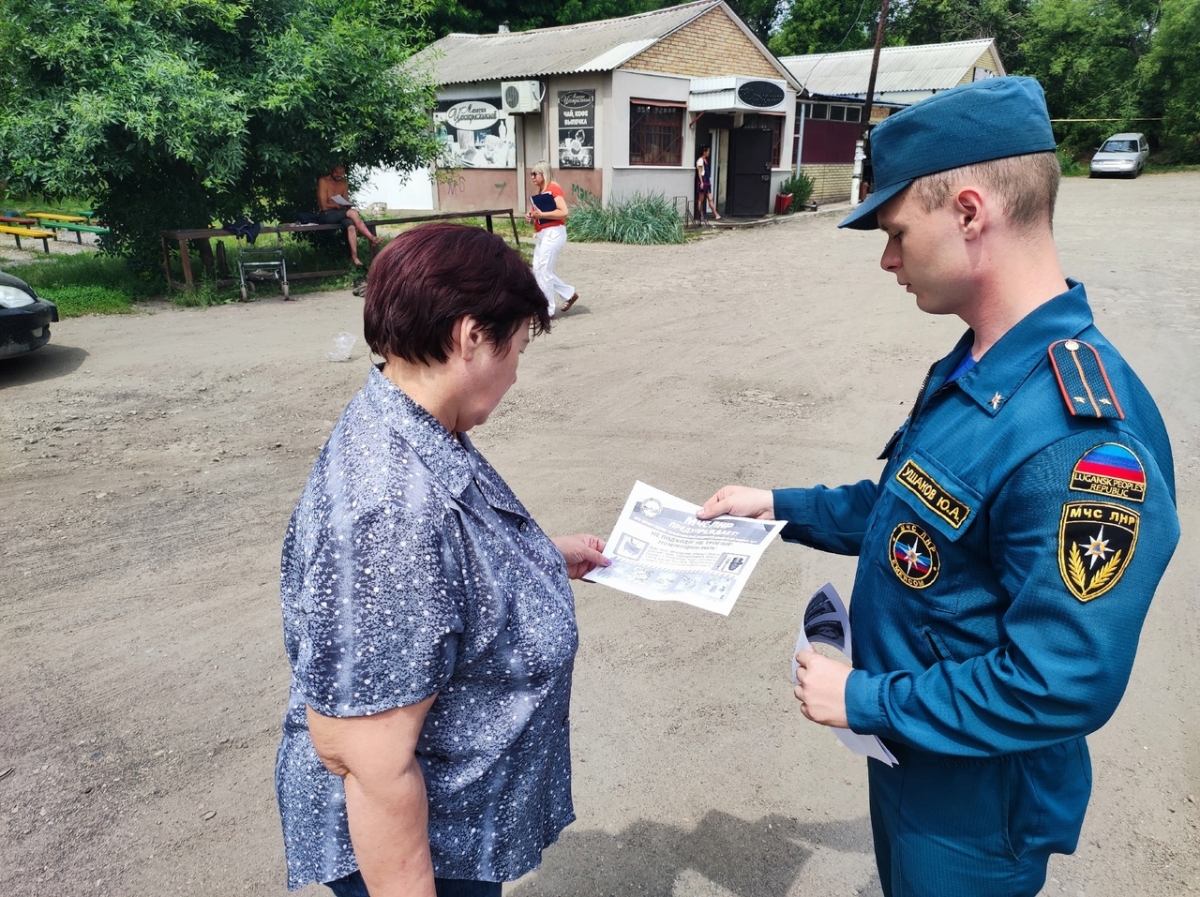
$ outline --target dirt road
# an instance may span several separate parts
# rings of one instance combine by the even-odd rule
[[[0,783],[0,895],[284,895],[282,850],[272,786],[273,761],[289,678],[281,644],[276,571],[283,529],[315,456],[339,412],[364,379],[369,360],[360,339],[350,363],[330,363],[323,355],[339,330],[361,332],[360,300],[342,292],[208,309],[71,320],[56,326],[48,348],[0,367],[0,640],[0,769],[14,768]],[[592,530],[605,536],[635,478],[699,502],[727,481],[776,486],[845,482],[879,473],[875,455],[908,410],[927,366],[958,338],[959,322],[925,317],[877,266],[880,234],[837,232],[830,217],[722,234],[678,247],[567,246],[560,268],[583,297],[576,309],[524,355],[518,384],[475,440],[549,532]],[[782,543],[772,548],[730,617],[646,602],[588,583],[576,587],[581,636],[573,710],[577,821],[546,855],[543,869],[505,891],[515,897],[626,895],[725,897],[879,894],[870,851],[864,764],[796,712],[787,668],[804,598],[829,578],[849,595],[853,562]],[[1151,610],[1129,692],[1114,719],[1092,739],[1096,788],[1078,854],[1054,861],[1045,894],[1121,897],[1200,890],[1200,613],[1196,532],[1200,523],[1200,308],[1194,288],[1200,277],[1200,174],[1065,183],[1057,226],[1067,271],[1087,284],[1099,323],[1157,395],[1175,443],[1184,539]]]

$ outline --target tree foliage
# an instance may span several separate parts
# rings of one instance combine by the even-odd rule
[[[421,6],[376,0],[81,0],[68,4],[40,0],[0,0],[0,49],[11,77],[0,89],[0,169],[8,174],[10,189],[54,197],[89,196],[112,231],[104,250],[130,256],[140,268],[156,266],[159,231],[245,217],[264,221],[314,206],[316,178],[336,162],[409,168],[430,159],[435,151],[426,114],[432,99],[431,86],[397,68],[422,40]]]
[[[1139,59],[1139,71],[1143,78],[1146,100],[1143,109],[1147,115],[1162,117],[1161,137],[1163,144],[1178,161],[1200,162],[1200,0],[1164,0],[1159,23],[1150,52]]]
[[[1052,118],[1115,119],[1060,126],[1057,130],[1060,140],[1080,151],[1095,147],[1107,134],[1123,130],[1144,130],[1131,121],[1142,117],[1147,98],[1139,61],[1148,54],[1158,19],[1158,0],[1038,0],[1031,6],[1026,37],[1022,44],[1025,73],[1035,76],[1042,83]]]
[[[1022,65],[1020,45],[1024,35],[1031,0],[902,0],[894,9],[888,29],[890,45],[918,45],[984,38],[995,38],[1002,59],[1009,70],[1019,69]]]
[[[777,55],[782,56],[857,50],[872,46],[879,9],[878,0],[791,0],[786,9],[779,28],[771,38],[770,48]]]

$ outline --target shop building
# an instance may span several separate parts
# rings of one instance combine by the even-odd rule
[[[856,145],[866,128],[862,119],[874,50],[782,57],[780,61],[804,88],[794,119],[794,152],[792,163],[815,180],[813,199],[818,202],[844,201],[849,198]],[[885,48],[880,53],[871,118],[875,124],[891,113],[947,89],[970,82],[1006,74],[994,40],[984,39],[941,44]]]
[[[695,162],[703,146],[711,145],[714,195],[723,215],[756,217],[770,213],[779,184],[792,173],[794,114],[800,85],[722,0],[699,1],[633,16],[560,27],[482,35],[451,34],[417,54],[409,64],[427,72],[438,87],[434,123],[442,149],[436,178],[430,179],[430,207],[446,211],[527,206],[529,164],[546,158],[572,204],[576,187],[605,200],[659,192],[682,208],[695,202]],[[360,201],[392,199],[360,194]]]

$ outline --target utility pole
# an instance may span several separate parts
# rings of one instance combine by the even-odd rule
[[[889,0],[882,0],[881,7],[874,48],[864,109],[864,123],[869,128],[873,105],[874,93],[876,82],[879,59],[881,51],[889,5]]]
[[[857,142],[851,188],[851,204],[856,205],[864,199],[864,195],[874,182],[869,149],[869,134],[879,59],[884,35],[889,4],[889,0],[882,0],[863,114],[863,139]]]

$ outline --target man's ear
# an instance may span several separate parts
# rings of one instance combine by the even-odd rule
[[[975,188],[968,187],[959,190],[952,201],[952,207],[956,217],[958,226],[965,239],[973,240],[978,238],[987,218],[988,206],[983,195]]]

